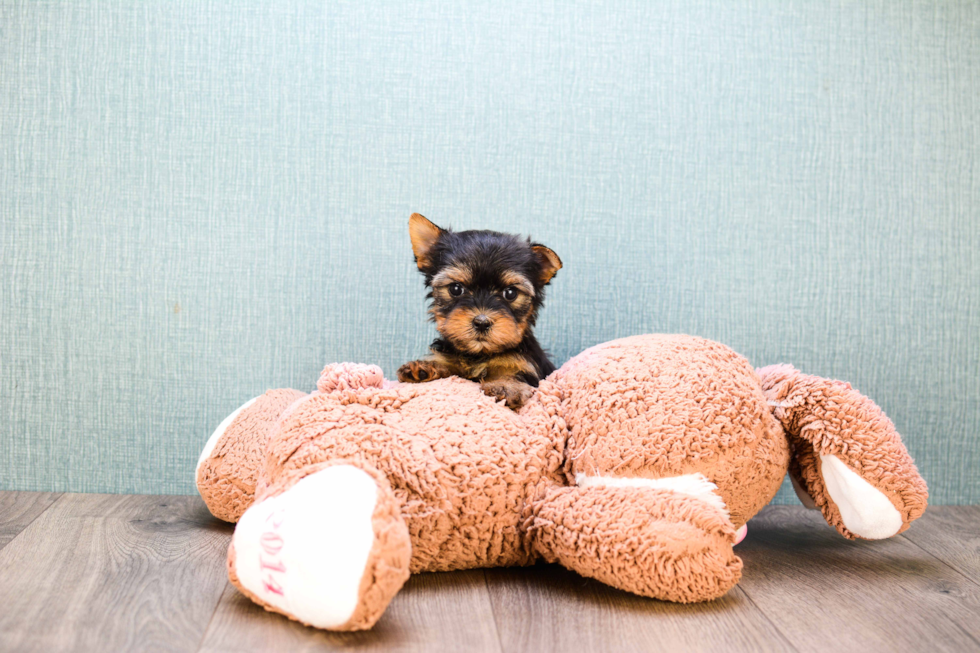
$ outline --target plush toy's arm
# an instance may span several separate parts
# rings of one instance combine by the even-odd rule
[[[550,562],[556,562],[584,576],[595,578],[609,585],[644,596],[685,603],[709,600],[723,596],[740,578],[742,562],[733,552],[735,529],[725,514],[719,509],[691,496],[655,488],[591,486],[552,488],[531,504],[525,523],[535,552]]]
[[[808,494],[830,524],[848,539],[884,539],[903,531],[924,512],[929,492],[892,423],[876,404],[846,383],[804,374],[787,365],[775,365],[758,370],[764,391],[775,416],[781,423],[791,442],[793,450],[790,471],[794,481]]]

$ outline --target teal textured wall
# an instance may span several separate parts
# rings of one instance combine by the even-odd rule
[[[531,233],[564,258],[538,332],[559,363],[595,342],[642,332],[686,332],[724,341],[759,365],[787,361],[810,373],[846,379],[879,402],[896,423],[941,504],[980,501],[980,3],[873,0],[849,2],[446,2],[105,2],[0,3],[0,489],[192,493],[194,463],[209,432],[225,414],[268,387],[311,388],[325,361],[379,362],[388,374],[424,350],[432,335],[407,237],[406,217],[417,210],[440,224]]]

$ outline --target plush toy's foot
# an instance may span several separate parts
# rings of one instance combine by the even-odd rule
[[[744,524],[736,530],[735,539],[734,545],[738,545],[745,539],[747,535],[747,524]]]
[[[243,404],[229,415],[225,417],[212,433],[205,445],[199,457],[197,467],[198,471],[212,454],[217,444],[225,435],[229,427],[239,416],[244,411],[249,408],[262,397],[254,397]]]
[[[904,524],[902,513],[892,503],[888,496],[853,470],[837,456],[820,454],[814,464],[816,474],[822,482],[827,496],[830,501],[826,502],[829,510],[831,503],[836,507],[842,526],[856,536],[866,539],[882,539],[891,537],[899,532]],[[859,469],[861,461],[851,461]],[[809,484],[812,489],[816,484],[815,480]]]
[[[303,472],[309,475],[280,482],[240,517],[229,551],[229,575],[232,582],[249,597],[266,608],[315,627],[333,630],[355,630],[371,628],[408,577],[411,548],[408,530],[388,484],[377,472],[348,464],[318,465]]]
[[[881,539],[890,537],[904,530],[925,511],[927,500],[927,488],[892,423],[876,404],[845,383],[802,374],[790,366],[780,365],[758,370],[767,398],[793,445],[793,456],[790,467],[795,489],[806,506],[811,504],[821,510],[826,520],[843,535],[851,539]]]
[[[267,444],[281,415],[293,404],[308,395],[296,390],[280,389],[270,391],[245,403],[222,421],[209,438],[198,461],[196,476],[198,490],[212,514],[223,521],[235,522],[253,502],[258,473],[265,458]]]
[[[533,513],[527,523],[535,550],[546,559],[615,587],[644,596],[685,603],[710,600],[725,595],[740,579],[742,562],[733,552],[736,530],[723,510],[711,502],[690,494],[626,483],[615,486],[594,485],[553,489],[531,506]]]

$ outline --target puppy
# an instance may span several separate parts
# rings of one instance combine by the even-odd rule
[[[555,368],[533,335],[532,329],[544,299],[544,289],[562,266],[560,259],[551,249],[513,235],[483,230],[455,232],[440,228],[419,214],[413,214],[409,221],[409,232],[417,267],[423,273],[431,304],[429,312],[441,336],[432,343],[429,356],[403,365],[398,371],[399,380],[405,382],[425,382],[453,375],[479,382],[486,394],[503,401],[513,410],[518,410],[531,395],[535,386]]]

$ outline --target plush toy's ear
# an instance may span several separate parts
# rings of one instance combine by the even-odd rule
[[[547,247],[536,244],[531,247],[541,267],[540,277],[538,281],[542,285],[547,284],[554,277],[558,270],[562,268],[562,262],[556,253]]]
[[[413,213],[409,220],[409,232],[413,250],[418,268],[421,270],[429,266],[432,262],[430,256],[432,248],[438,240],[443,231],[442,229],[418,213]]]

